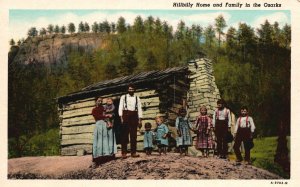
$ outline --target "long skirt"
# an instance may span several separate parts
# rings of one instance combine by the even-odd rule
[[[117,149],[115,136],[114,133],[113,128],[108,129],[105,121],[101,120],[98,120],[95,125],[94,133],[93,148],[93,158],[97,158],[103,156],[112,156],[117,153]]]
[[[212,134],[209,132],[207,135],[205,132],[201,131],[199,131],[197,135],[197,139],[196,146],[197,149],[212,149],[213,147],[213,143]]]

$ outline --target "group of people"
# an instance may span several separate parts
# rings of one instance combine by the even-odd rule
[[[197,117],[194,124],[190,123],[186,109],[182,108],[178,111],[178,115],[175,122],[175,126],[177,131],[176,145],[181,155],[188,155],[188,147],[192,145],[192,137],[190,132],[193,131],[197,134],[196,148],[200,150],[205,158],[209,155],[209,150],[214,149],[215,142],[211,132],[214,132],[216,136],[217,152],[219,158],[226,159],[228,152],[228,146],[227,137],[231,130],[231,119],[230,110],[226,108],[224,100],[220,99],[217,103],[217,108],[214,112],[212,120],[207,113],[207,109],[204,105],[200,107],[200,113]],[[111,98],[106,98],[106,105],[102,104],[103,98],[100,97],[96,99],[96,107],[92,109],[92,114],[96,122],[94,131],[93,150],[93,167],[97,165],[115,158],[117,151],[116,140],[113,125],[114,113],[115,107]],[[121,120],[121,135],[120,139],[122,158],[127,159],[127,145],[130,141],[130,149],[131,157],[139,157],[140,155],[136,153],[137,145],[137,129],[142,127],[141,120],[143,117],[140,98],[134,94],[135,88],[132,84],[128,84],[127,94],[121,96],[120,100],[118,113]],[[242,162],[242,158],[240,149],[242,141],[244,143],[245,155],[245,161],[250,163],[250,152],[251,146],[246,146],[248,142],[252,139],[255,126],[252,117],[248,116],[248,111],[247,107],[242,107],[240,113],[241,116],[237,119],[234,131],[234,136],[235,142],[233,147],[238,162]],[[155,117],[156,127],[153,131],[150,122],[145,123],[144,142],[144,148],[146,155],[151,155],[154,145],[157,145],[159,155],[167,153],[167,149],[169,145],[169,137],[170,135],[168,127],[164,122],[163,117]]]

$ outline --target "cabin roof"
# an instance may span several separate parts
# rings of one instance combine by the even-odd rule
[[[125,91],[127,85],[130,83],[134,84],[137,88],[146,88],[148,82],[149,83],[164,80],[173,76],[174,75],[185,73],[189,70],[187,66],[183,66],[181,67],[176,67],[170,68],[163,70],[155,70],[146,72],[142,72],[140,73],[127,76],[120,77],[113,79],[98,82],[90,85],[78,91],[69,94],[65,96],[59,97],[57,99],[59,104],[60,103],[65,103],[65,102],[74,100],[86,97],[91,97],[96,96],[104,92],[113,90],[120,92],[120,90]]]

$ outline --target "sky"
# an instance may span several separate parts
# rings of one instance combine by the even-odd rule
[[[13,38],[16,41],[22,38],[26,38],[29,28],[36,27],[38,31],[43,27],[48,28],[46,27],[50,24],[62,26],[63,25],[67,26],[71,22],[73,22],[77,28],[80,21],[87,22],[91,25],[96,21],[98,23],[106,20],[109,22],[113,22],[117,23],[119,17],[124,17],[127,23],[132,25],[135,19],[139,14],[144,20],[150,15],[155,18],[159,17],[161,21],[166,21],[176,29],[180,20],[183,20],[187,26],[191,26],[193,24],[199,24],[203,27],[210,25],[208,24],[214,25],[214,20],[218,15],[222,14],[228,26],[225,31],[231,26],[237,28],[240,23],[246,23],[255,28],[259,28],[262,23],[267,19],[272,24],[276,21],[279,23],[280,27],[291,23],[290,11],[286,10],[200,10],[125,10],[48,10],[29,10],[13,9],[9,11],[9,38]]]

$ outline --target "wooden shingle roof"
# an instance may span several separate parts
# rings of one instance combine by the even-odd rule
[[[182,66],[184,67],[176,67],[170,68],[163,70],[155,70],[146,72],[142,72],[137,74],[121,77],[109,80],[102,81],[88,86],[78,91],[68,94],[68,95],[57,98],[58,102],[59,103],[63,103],[67,101],[74,100],[81,98],[87,97],[88,96],[92,96],[90,97],[96,96],[104,92],[108,92],[113,90],[118,92],[123,91],[125,91],[126,86],[130,83],[134,84],[137,88],[146,88],[147,84],[151,83],[152,82],[157,82],[178,74],[186,73],[188,71],[188,67],[186,66]]]

